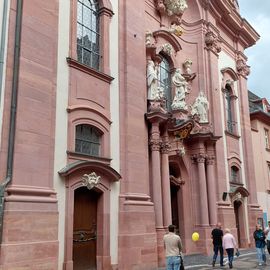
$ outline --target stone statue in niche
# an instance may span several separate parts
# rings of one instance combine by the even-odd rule
[[[149,60],[147,66],[147,77],[148,95],[148,99],[151,100],[161,100],[164,96],[164,92],[163,88],[159,86],[157,68],[152,60]]]
[[[194,115],[198,115],[200,120],[198,121],[201,123],[208,123],[208,115],[209,103],[206,97],[202,91],[201,91],[196,99],[194,103],[191,107],[191,113],[194,117]]]
[[[180,68],[177,68],[172,78],[172,82],[175,87],[175,96],[173,102],[171,106],[173,110],[181,109],[186,110],[187,110],[187,105],[185,101],[186,94],[188,93],[188,84],[184,77],[182,76]]]

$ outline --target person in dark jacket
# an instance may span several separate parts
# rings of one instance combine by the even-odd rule
[[[266,264],[265,246],[266,245],[265,240],[266,239],[265,234],[260,224],[257,224],[256,226],[256,230],[255,230],[253,235],[255,240],[255,244],[257,252],[258,261],[260,266],[264,264]]]
[[[217,223],[216,228],[213,229],[211,233],[211,237],[213,240],[213,249],[214,253],[212,263],[213,268],[215,265],[218,254],[219,251],[220,253],[220,266],[224,266],[223,261],[223,257],[224,253],[222,243],[223,232],[221,229],[221,223]]]

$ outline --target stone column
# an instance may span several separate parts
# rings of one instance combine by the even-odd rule
[[[160,157],[160,148],[161,144],[159,128],[159,123],[154,122],[152,125],[150,139],[150,143],[149,141],[151,151],[152,163],[152,183],[153,199],[155,212],[156,222],[156,228],[163,228],[163,224],[162,203],[162,199],[161,182],[161,178]]]
[[[168,136],[165,136],[165,138],[162,144],[161,153],[161,157],[162,165],[161,170],[162,176],[161,174],[162,182],[162,188],[163,208],[163,218],[164,226],[166,227],[172,223],[171,204],[170,184],[169,171],[169,160],[168,155],[170,146],[168,142]]]
[[[199,154],[197,157],[198,168],[199,180],[200,199],[201,211],[201,225],[209,226],[209,214],[208,207],[207,188],[206,184],[205,165],[205,155],[203,154]]]
[[[207,188],[209,196],[208,195],[209,214],[210,225],[218,224],[217,223],[217,209],[216,202],[217,204],[216,187],[216,180],[214,176],[214,156],[208,156],[206,160],[207,168]]]

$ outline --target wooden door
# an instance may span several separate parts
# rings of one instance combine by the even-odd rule
[[[92,190],[88,190],[86,187],[82,187],[75,190],[74,201],[74,213],[73,236],[73,270],[96,270],[96,260],[97,226],[97,203],[99,194]]]

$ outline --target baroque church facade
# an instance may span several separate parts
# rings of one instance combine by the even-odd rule
[[[1,15],[0,73],[1,97],[0,126],[1,130],[0,169],[1,180],[0,200],[0,236],[1,244],[0,269],[46,269],[151,270],[164,265],[163,237],[169,224],[174,224],[183,241],[185,253],[210,253],[212,248],[210,233],[218,220],[236,235],[240,247],[250,246],[255,225],[263,216],[257,200],[248,100],[247,81],[250,70],[244,50],[256,43],[260,36],[240,14],[238,2],[234,0],[147,0],[143,1],[105,0],[52,0],[42,1],[4,0],[0,7]],[[190,237],[194,231],[200,233],[200,240],[194,243]]]

